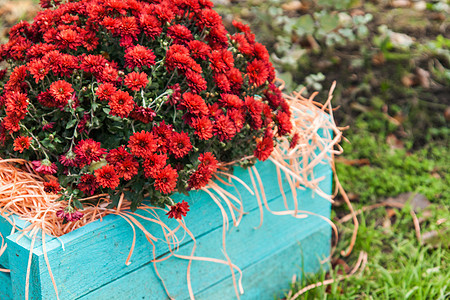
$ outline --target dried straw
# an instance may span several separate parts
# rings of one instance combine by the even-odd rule
[[[235,196],[212,181],[203,189],[220,208],[223,222],[222,243],[224,259],[194,256],[196,245],[195,237],[186,226],[183,220],[178,220],[178,226],[172,230],[158,217],[157,210],[168,211],[164,209],[142,205],[138,208],[149,212],[151,218],[130,212],[130,203],[122,196],[116,209],[108,209],[109,196],[104,194],[82,199],[87,200],[99,199],[98,204],[88,206],[83,210],[84,216],[81,220],[65,224],[55,214],[69,204],[65,201],[56,201],[58,196],[45,193],[43,183],[49,179],[35,173],[28,162],[20,159],[0,159],[0,213],[15,226],[8,216],[17,215],[31,224],[21,231],[23,235],[28,234],[35,239],[38,231],[57,237],[61,236],[109,214],[117,214],[129,223],[133,231],[133,242],[125,263],[129,265],[136,239],[135,225],[141,230],[152,247],[154,256],[153,263],[155,271],[170,298],[169,292],[158,272],[156,263],[167,259],[172,256],[188,260],[187,277],[190,298],[194,298],[191,283],[190,269],[192,261],[206,261],[229,265],[237,297],[243,293],[242,282],[242,271],[232,263],[226,252],[225,236],[229,226],[229,214],[234,226],[238,226],[244,214],[243,203],[237,188]],[[219,170],[215,175],[215,179],[228,186],[233,186],[237,183],[249,191],[251,195],[255,195],[258,202],[261,217],[259,227],[263,221],[264,206],[271,214],[282,215],[290,215],[296,218],[304,218],[308,216],[316,216],[328,222],[337,237],[337,228],[330,220],[320,215],[301,210],[297,198],[297,189],[311,188],[318,195],[333,203],[333,197],[320,189],[319,184],[323,178],[314,178],[313,169],[320,164],[331,164],[334,171],[334,156],[342,153],[342,147],[338,146],[342,138],[341,128],[336,126],[331,105],[332,93],[335,87],[333,82],[327,101],[323,105],[314,101],[315,93],[308,98],[303,97],[300,92],[291,96],[283,95],[289,104],[294,117],[292,121],[294,133],[299,135],[299,143],[291,150],[288,138],[281,138],[269,159],[276,167],[278,180],[286,211],[273,211],[269,207],[264,190],[264,185],[255,166],[248,169],[252,183],[252,187],[228,172],[229,167],[237,162],[222,163]],[[170,254],[160,259],[156,258],[155,240],[159,240],[140,223],[139,219],[144,219],[155,223],[160,226]],[[192,255],[181,255],[176,252],[181,242],[175,233],[182,229],[193,241]],[[356,237],[357,223],[356,215],[338,180],[336,180],[336,188],[340,190],[350,208],[355,225],[355,232],[347,254],[351,251]],[[289,209],[286,194],[281,184],[283,174],[290,185],[294,210]],[[7,247],[1,235],[0,256]],[[49,264],[48,269],[51,276],[57,297],[59,297]],[[240,274],[239,281],[235,277],[235,270]],[[254,158],[250,156],[241,160]]]

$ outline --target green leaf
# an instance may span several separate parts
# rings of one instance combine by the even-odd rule
[[[297,21],[294,26],[295,32],[301,36],[307,34],[312,34],[314,31],[315,27],[315,23],[311,15],[303,15],[297,19]]]
[[[83,209],[83,205],[82,204],[78,199],[74,199],[73,202],[74,206],[79,209],[81,210]]]
[[[74,127],[77,122],[77,119],[73,119],[69,121],[66,126],[66,129],[70,129],[70,128]]]
[[[326,14],[320,18],[320,25],[322,29],[326,32],[329,32],[335,29],[339,26],[339,18],[337,14]]]

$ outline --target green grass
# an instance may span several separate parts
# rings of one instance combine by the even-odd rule
[[[390,226],[379,226],[380,217],[386,216],[382,208],[368,214],[367,218],[361,216],[357,242],[350,258],[346,259],[352,267],[360,251],[365,251],[368,256],[368,262],[364,270],[342,281],[336,281],[331,285],[317,287],[303,294],[300,299],[448,299],[450,295],[450,253],[448,249],[448,241],[450,237],[450,230],[445,231],[439,239],[446,241],[447,245],[427,244],[421,245],[417,240],[408,206],[396,216],[396,221]],[[448,207],[441,210],[422,228],[422,232],[437,227],[441,230],[450,225],[450,220],[443,224],[436,225],[436,220],[441,217],[450,215]],[[291,286],[294,293],[309,284],[325,280],[325,272],[318,275],[308,276]],[[351,227],[341,227],[342,233],[340,248],[347,245],[351,232]],[[340,266],[330,272],[327,278],[339,279],[338,271],[343,270]]]

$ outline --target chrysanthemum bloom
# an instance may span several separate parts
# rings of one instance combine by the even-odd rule
[[[218,166],[218,162],[214,156],[211,152],[207,152],[203,154],[200,154],[199,159],[200,163],[197,169],[190,177],[188,181],[188,190],[195,189],[200,189],[208,184],[211,179],[213,174],[217,171]]]
[[[186,216],[188,211],[191,209],[189,209],[189,205],[186,201],[182,200],[184,201],[177,203],[174,205],[170,207],[170,211],[165,215],[168,215],[168,219],[169,218],[181,219],[181,218]]]
[[[134,157],[130,157],[126,159],[125,160],[118,163],[116,165],[118,169],[118,173],[119,177],[123,177],[124,180],[128,181],[138,174],[139,163]]]
[[[105,149],[101,148],[101,144],[91,139],[88,139],[79,141],[74,150],[76,157],[77,161],[79,162],[80,166],[89,165],[93,162],[100,161],[106,152]]]
[[[160,152],[161,153],[166,153],[168,150],[173,131],[173,127],[174,126],[166,124],[163,120],[158,126],[153,127],[152,133],[156,136],[156,143],[157,147],[156,151]]]
[[[40,82],[39,81],[44,79],[47,74],[48,74],[49,70],[48,66],[40,59],[37,59],[32,61],[27,64],[28,68],[28,70],[33,77],[34,77],[36,83]]]
[[[146,158],[150,155],[155,152],[157,146],[156,144],[154,135],[152,133],[142,130],[141,132],[137,132],[132,135],[129,140],[128,145],[132,154],[138,157]]]
[[[24,150],[29,149],[32,139],[31,137],[19,136],[14,141],[14,151],[18,151],[22,154]]]
[[[213,129],[214,135],[217,135],[220,141],[222,141],[231,140],[236,134],[236,130],[233,123],[229,118],[228,116],[224,115],[220,115],[216,118]]]
[[[68,222],[74,222],[80,220],[84,215],[84,214],[78,211],[76,211],[71,207],[67,207],[66,209],[62,209],[56,212],[56,216],[61,219]]]
[[[59,162],[64,166],[69,167],[73,167],[77,165],[76,156],[74,152],[72,151],[70,151],[65,154],[66,155],[61,155],[59,158]]]
[[[43,127],[42,125],[42,130],[44,131],[48,131],[52,130],[55,124],[55,122],[51,122],[47,123],[44,123]]]
[[[152,50],[148,48],[141,45],[137,45],[129,48],[125,51],[125,60],[126,66],[130,69],[146,67],[150,68],[151,66],[155,64],[155,56]]]
[[[96,94],[99,99],[105,101],[109,100],[112,96],[117,90],[117,88],[111,83],[103,83],[105,84],[100,84],[97,89]]]
[[[151,154],[145,159],[143,164],[144,170],[144,174],[146,178],[155,178],[158,174],[165,166],[168,158],[167,155],[163,154]]]
[[[120,179],[114,167],[110,165],[106,165],[101,168],[96,170],[95,171],[96,182],[101,186],[105,188],[110,188],[114,190],[120,183]]]
[[[272,137],[264,137],[261,141],[257,142],[257,146],[254,152],[255,157],[259,159],[260,161],[264,161],[269,158],[269,157],[273,150],[274,146],[274,142]]]
[[[28,97],[24,94],[19,92],[12,92],[6,94],[6,102],[5,104],[6,108],[6,112],[9,114],[14,113],[12,112],[23,114],[27,113],[27,109],[29,101]]]
[[[31,163],[36,172],[49,175],[56,174],[57,172],[57,167],[55,163],[53,163],[47,159],[45,159],[41,161],[35,160],[37,161],[32,161]]]
[[[110,114],[113,115],[123,118],[128,117],[128,116],[133,109],[135,105],[135,102],[133,101],[133,97],[129,95],[130,94],[126,92],[121,90],[117,90],[111,97],[109,102],[108,103],[111,109]]]
[[[278,134],[279,136],[283,136],[290,133],[293,127],[290,116],[287,113],[283,112],[278,112],[276,116],[276,117],[278,124]]]
[[[199,155],[199,161],[201,162],[201,166],[205,167],[209,169],[211,173],[215,173],[217,170],[218,166],[218,162],[214,155],[210,152],[206,152],[204,153]]]
[[[189,137],[185,132],[180,133],[176,132],[173,132],[170,142],[170,145],[169,150],[171,154],[175,156],[175,158],[181,158],[188,154],[192,147]]]
[[[266,62],[259,60],[255,60],[248,64],[247,69],[247,74],[249,78],[250,83],[259,86],[263,85],[269,77],[269,71]]]
[[[59,193],[61,189],[60,185],[56,180],[52,180],[48,182],[44,182],[44,191],[48,193],[55,194]]]
[[[72,96],[72,94],[74,91],[71,84],[63,80],[58,80],[60,81],[53,82],[50,86],[49,91],[52,96],[53,96],[57,103],[57,106],[63,106],[67,105],[68,102]]]
[[[126,147],[122,145],[119,148],[110,150],[106,157],[106,160],[109,164],[114,165],[122,162],[131,157],[133,156],[124,148]]]
[[[209,140],[213,135],[213,126],[211,120],[207,117],[200,117],[202,118],[197,118],[193,119],[192,123],[192,127],[195,129],[195,133],[200,139],[205,140]]]
[[[297,131],[292,137],[291,140],[289,148],[291,149],[295,148],[298,144],[300,139],[300,137]]]
[[[95,176],[91,174],[85,174],[81,176],[80,181],[77,186],[77,188],[87,195],[91,197],[99,186]]]
[[[146,124],[150,123],[154,118],[156,114],[154,110],[148,107],[144,107],[136,105],[135,104],[134,108],[130,114],[130,117],[143,123]]]
[[[126,75],[124,80],[124,84],[130,89],[134,91],[138,91],[146,86],[148,82],[148,78],[146,73],[142,72],[141,73],[133,72]]]
[[[163,194],[169,194],[174,191],[176,186],[178,175],[176,170],[169,165],[168,165],[160,171],[157,175],[155,179],[155,183],[154,185],[155,189]]]
[[[178,106],[179,109],[186,110],[191,114],[197,116],[203,116],[208,115],[208,108],[205,102],[201,97],[201,96],[187,92],[187,93],[183,94],[182,99],[179,105]]]

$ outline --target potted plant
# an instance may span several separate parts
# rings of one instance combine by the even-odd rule
[[[209,0],[137,1],[82,0],[69,2],[41,1],[42,8],[31,24],[22,21],[11,29],[9,42],[0,47],[1,56],[10,66],[0,73],[0,147],[2,183],[0,232],[7,242],[2,244],[1,268],[11,271],[1,275],[1,295],[7,298],[55,299],[160,298],[167,294],[178,299],[196,295],[207,298],[216,292],[242,294],[242,269],[253,296],[278,289],[281,281],[264,278],[260,267],[276,270],[275,276],[282,278],[300,266],[312,271],[319,267],[317,256],[326,256],[330,246],[330,227],[320,219],[303,219],[307,213],[329,217],[331,186],[331,152],[341,134],[333,139],[334,122],[323,114],[326,107],[318,107],[309,99],[284,97],[275,83],[275,73],[265,47],[257,42],[247,25],[233,21],[234,33],[229,34]],[[308,258],[302,264],[295,255],[299,239]],[[230,222],[238,228],[225,237]],[[263,205],[274,214],[262,214]],[[240,267],[232,260],[242,260]],[[294,200],[289,207],[287,198]]]

